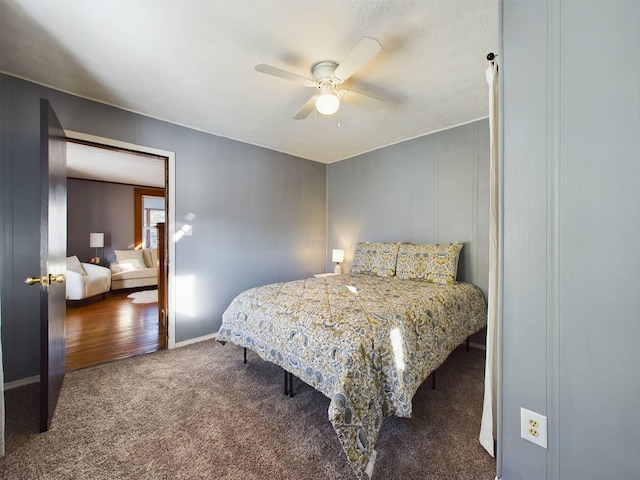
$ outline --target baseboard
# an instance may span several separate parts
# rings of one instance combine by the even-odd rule
[[[475,348],[483,350],[486,350],[486,345],[482,344],[479,344],[474,342],[470,342],[469,346]]]
[[[29,377],[10,382],[4,384],[4,390],[6,391],[11,389],[20,387],[40,382],[40,375]]]
[[[191,339],[176,343],[174,345],[172,348],[177,348],[208,340],[213,339],[215,339],[217,335],[217,332],[215,333]]]

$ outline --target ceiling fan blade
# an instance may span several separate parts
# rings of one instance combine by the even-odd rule
[[[369,108],[380,108],[385,104],[384,100],[357,92],[348,90],[341,90],[339,93],[339,99],[356,105],[363,106]]]
[[[382,48],[377,40],[373,38],[364,36],[358,43],[349,53],[336,69],[333,74],[333,77],[338,84],[343,82],[356,72],[358,69],[370,60],[382,50]]]
[[[312,80],[290,72],[265,64],[258,64],[253,67],[256,71],[295,82],[302,84],[309,87],[315,87],[316,83]]]
[[[309,115],[315,108],[315,102],[319,95],[314,95],[306,102],[296,114],[293,118],[299,120],[306,119]]]

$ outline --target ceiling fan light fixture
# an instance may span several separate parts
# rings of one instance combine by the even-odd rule
[[[315,106],[318,112],[324,115],[331,115],[337,112],[340,106],[340,102],[338,98],[335,94],[326,92],[320,95],[316,100]]]
[[[357,92],[341,89],[341,85],[353,75],[356,71],[380,52],[382,48],[376,39],[364,36],[339,64],[332,61],[322,61],[312,66],[312,79],[265,64],[258,64],[253,67],[258,72],[295,82],[320,91],[308,99],[294,116],[294,120],[305,120],[314,110],[324,115],[332,115],[339,111],[342,101],[368,106],[380,106],[385,101]]]

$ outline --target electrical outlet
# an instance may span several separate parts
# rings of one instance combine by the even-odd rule
[[[547,417],[521,407],[521,437],[546,449],[547,449]]]

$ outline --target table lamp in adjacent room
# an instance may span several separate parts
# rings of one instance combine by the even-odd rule
[[[342,274],[342,269],[341,264],[344,260],[344,250],[338,249],[333,249],[332,254],[332,261],[336,263],[335,270],[334,268],[334,273],[339,275]]]
[[[100,264],[100,258],[98,255],[98,248],[104,248],[104,233],[90,233],[90,248],[96,248],[96,256],[89,262],[91,263]]]

